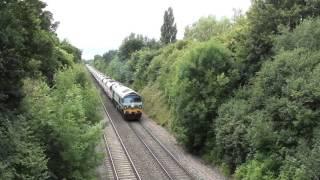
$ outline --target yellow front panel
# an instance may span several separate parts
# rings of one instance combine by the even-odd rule
[[[134,109],[128,108],[130,109],[126,109],[125,108],[124,113],[130,113],[128,114],[135,113],[140,113],[138,112],[142,113],[142,109],[136,108],[132,108]]]

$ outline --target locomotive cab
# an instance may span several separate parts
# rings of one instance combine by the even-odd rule
[[[137,120],[141,118],[143,105],[142,100],[140,95],[133,90],[120,84],[115,84],[117,85],[112,86],[113,101],[115,102],[117,108],[121,113],[125,119],[130,120]]]
[[[140,119],[140,118],[142,114],[142,100],[140,96],[138,94],[134,93],[130,93],[129,95],[125,96],[122,100],[122,113],[126,120],[127,119]]]

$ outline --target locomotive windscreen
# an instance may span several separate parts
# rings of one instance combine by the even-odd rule
[[[130,95],[125,97],[123,102],[126,103],[137,103],[141,102],[141,97],[136,95]]]

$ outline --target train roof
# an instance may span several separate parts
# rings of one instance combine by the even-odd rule
[[[114,80],[109,77],[98,71],[93,67],[89,65],[88,64],[88,68],[92,71],[102,80],[106,79],[107,80],[106,83],[108,87],[112,86],[113,91],[117,94],[122,98],[131,94],[137,95],[140,96],[138,93],[131,89]]]
[[[115,85],[114,85],[112,89],[113,89],[116,94],[117,94],[122,98],[131,94],[134,94],[139,96],[139,94],[133,90],[127,87],[122,85],[123,84],[117,84]]]
[[[107,81],[105,84],[109,89],[110,87],[121,83],[118,82],[116,81]]]

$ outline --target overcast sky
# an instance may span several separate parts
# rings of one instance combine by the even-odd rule
[[[47,9],[53,13],[55,21],[60,22],[57,32],[60,39],[66,38],[73,44],[82,50],[84,59],[91,59],[96,54],[102,54],[108,50],[113,49],[117,49],[120,45],[123,39],[132,32],[145,35],[151,38],[159,39],[160,35],[160,28],[163,22],[163,15],[165,10],[170,6],[172,7],[178,30],[178,39],[182,38],[186,26],[196,22],[199,18],[204,16],[213,15],[219,18],[224,16],[228,17],[232,17],[233,13],[233,9],[242,9],[244,13],[250,7],[250,0],[42,0],[48,4]]]

